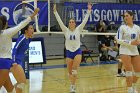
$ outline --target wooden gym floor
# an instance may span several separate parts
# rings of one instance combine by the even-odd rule
[[[97,64],[92,65],[89,61],[85,66],[81,66],[78,71],[78,76],[76,84],[77,88],[77,92],[75,93],[127,93],[126,85],[124,77],[116,77],[117,69],[117,64],[107,64],[95,65]],[[65,60],[63,59],[58,59],[56,60],[49,60],[48,59],[47,64],[43,65],[42,69],[37,68],[30,71],[30,80],[29,80],[27,85],[26,85],[24,93],[69,93],[69,84],[70,86],[69,80],[67,76],[67,70],[65,66],[64,68]],[[140,93],[140,79],[138,82],[137,88]],[[3,87],[0,91],[0,93],[6,93],[4,88]],[[13,83],[15,83],[15,81],[12,75],[10,73],[11,78]]]

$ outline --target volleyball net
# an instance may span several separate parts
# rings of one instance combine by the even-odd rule
[[[65,25],[68,26],[68,22],[70,18],[74,18],[76,21],[77,25],[79,25],[82,21],[83,20],[87,10],[87,6],[88,2],[81,1],[75,2],[67,2],[67,0],[62,0],[64,1],[58,0],[49,0],[45,1],[29,0],[25,0],[27,1],[22,1],[22,3],[32,3],[34,7],[34,8],[39,7],[41,10],[41,14],[40,12],[37,18],[37,16],[35,17],[36,29],[37,32],[34,34],[43,34],[47,33],[58,34],[63,34],[59,25],[58,22],[57,22],[53,12],[53,4],[55,3],[57,6],[57,10],[60,17]],[[90,15],[89,19],[86,25],[85,25],[84,29],[81,34],[88,35],[116,35],[117,30],[119,26],[122,22],[124,18],[119,15],[122,14],[126,11],[125,10],[121,10],[122,6],[114,3],[115,4],[105,4],[107,3],[102,4],[94,2],[92,2],[93,5],[92,12]],[[115,25],[116,27],[113,32],[105,33],[97,33],[96,30],[96,24],[101,20],[99,19],[104,20],[109,23],[107,24]],[[114,9],[113,7],[116,6],[120,6],[121,8],[116,10],[112,10]],[[109,5],[110,5],[109,9],[108,7],[105,7],[108,6]],[[104,7],[106,8],[104,9],[101,8]],[[127,8],[126,6],[124,9]],[[42,4],[43,2],[44,4],[44,5]],[[129,4],[128,7],[130,6]],[[46,16],[43,16],[44,15]]]
[[[35,34],[43,34],[47,33],[58,34],[63,34],[61,31],[61,29],[53,13],[53,4],[56,3],[57,7],[58,15],[59,13],[60,17],[65,25],[68,26],[68,23],[70,18],[74,18],[76,21],[77,25],[79,25],[82,21],[86,13],[87,9],[87,4],[88,4],[87,0],[51,0],[43,1],[31,0],[26,0],[21,2],[26,3],[32,3],[34,7],[34,8],[39,7],[41,11],[40,12],[37,18],[37,16],[36,15],[35,21],[36,25],[36,29],[37,33]],[[103,3],[105,4],[94,2],[91,0],[89,0],[89,2],[91,1],[93,5],[92,11],[90,15],[89,19],[83,31],[82,30],[82,34],[91,35],[115,35],[119,26],[123,23],[123,17],[119,16],[123,14],[124,14],[125,11],[129,9],[135,12],[136,16],[135,22],[139,24],[139,20],[138,18],[139,14],[139,10],[137,5],[128,5],[126,6],[121,4],[111,3]],[[105,33],[97,33],[96,30],[96,26],[100,20],[102,20],[106,21],[107,25],[114,25],[115,27],[113,30],[112,28],[110,29],[114,31],[113,32]],[[117,7],[117,9],[115,8],[113,7]],[[71,2],[72,1],[74,2]]]
[[[35,8],[39,7],[41,9],[39,15],[35,17],[35,23],[36,33],[34,34],[50,34],[48,33],[55,34],[63,34],[59,25],[53,13],[53,4],[55,3],[57,6],[57,10],[63,22],[67,27],[68,23],[68,22],[70,18],[74,18],[76,21],[77,25],[79,25],[82,21],[85,15],[87,10],[87,6],[88,2],[80,1],[78,3],[76,2],[67,2],[67,0],[64,0],[63,2],[60,0],[50,0],[44,1],[30,0],[26,0],[21,2],[24,4],[32,4],[34,7]],[[99,19],[103,19],[108,18],[104,16],[106,15],[99,16],[101,18],[98,18],[94,19],[99,15],[95,16],[94,14],[97,14],[92,11],[92,13],[89,18],[89,20],[86,25],[83,31],[81,31],[81,34],[84,35],[116,35],[116,33],[111,33],[113,32],[107,33],[98,33],[94,30],[96,30],[95,26],[99,20]],[[95,2],[92,2],[93,6],[94,6]],[[92,28],[90,30],[90,32],[88,28]]]

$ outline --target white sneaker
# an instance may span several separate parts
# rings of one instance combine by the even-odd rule
[[[122,72],[122,76],[125,77],[126,75],[126,74],[123,70]]]
[[[76,86],[75,85],[71,85],[70,88],[70,93],[76,93]]]
[[[128,93],[134,93],[134,91],[132,87],[128,88]]]
[[[117,74],[117,77],[125,77],[125,75],[126,77],[125,72],[121,72],[123,73]]]
[[[135,89],[137,88],[133,88],[133,92],[136,93],[137,93],[139,92]]]

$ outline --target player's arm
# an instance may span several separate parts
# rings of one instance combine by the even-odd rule
[[[36,8],[34,11],[34,12],[31,16],[24,20],[16,26],[5,30],[3,33],[4,34],[8,35],[9,37],[13,37],[14,35],[28,24],[29,24],[29,21],[30,23],[33,18],[34,20],[34,17],[38,14],[39,10],[39,8]]]
[[[83,29],[88,20],[89,16],[91,13],[92,8],[92,4],[88,3],[88,4],[87,8],[88,6],[87,14],[86,14],[84,19],[80,25],[78,27],[79,29]]]
[[[54,4],[53,9],[54,14],[62,30],[62,31],[66,31],[68,29],[64,24],[61,19],[56,9],[56,4]]]

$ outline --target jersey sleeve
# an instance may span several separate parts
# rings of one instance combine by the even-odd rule
[[[89,16],[91,12],[92,11],[87,10],[87,14],[86,14],[84,19],[81,24],[76,28],[79,28],[81,31],[83,29],[88,20]]]
[[[124,31],[124,30],[123,26],[119,26],[121,27],[119,28],[115,37],[117,41],[117,43],[121,45],[125,45],[128,46],[129,45],[130,46],[131,45],[131,41],[123,39]]]
[[[31,17],[28,17],[28,18],[24,20],[16,26],[14,27],[12,27],[8,29],[4,30],[3,34],[7,35],[12,38],[15,34],[23,28],[28,24],[29,24],[30,21],[31,23]]]
[[[63,31],[67,31],[68,28],[65,26],[60,17],[57,11],[55,12],[54,13],[54,14],[62,30]]]

